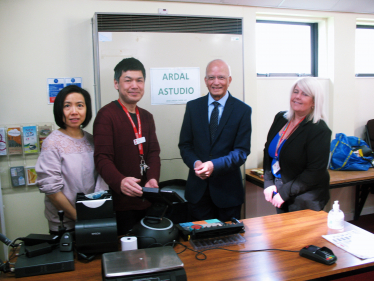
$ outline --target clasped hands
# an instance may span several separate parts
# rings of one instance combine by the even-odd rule
[[[277,188],[275,185],[271,185],[273,186],[270,186],[265,189],[264,188],[264,193],[266,201],[270,202],[274,206],[278,208],[280,208],[284,201],[281,197],[277,190]],[[273,192],[276,192],[277,194],[276,193],[273,197]]]
[[[138,184],[142,180],[132,177],[125,177],[121,182],[121,192],[126,195],[132,197],[141,197],[143,193],[142,191],[142,187]],[[151,179],[145,184],[145,188],[146,187],[158,188],[158,184],[156,180],[155,179]]]
[[[203,162],[199,160],[195,162],[195,166],[194,171],[195,169],[195,175],[203,180],[204,180],[209,177],[210,177],[214,169],[214,166],[212,162],[211,161]]]

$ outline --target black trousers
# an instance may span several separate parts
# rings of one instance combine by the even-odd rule
[[[135,224],[137,224],[143,217],[144,219],[147,209],[143,210],[138,210],[118,211],[116,212],[117,230],[117,232],[119,236],[128,234],[129,230],[131,230]]]
[[[196,221],[212,219],[217,219],[224,222],[229,221],[233,218],[240,219],[241,209],[241,205],[227,208],[220,208],[215,205],[212,200],[210,194],[208,186],[205,192],[199,202],[195,204],[188,202],[188,208],[189,216],[192,221]]]

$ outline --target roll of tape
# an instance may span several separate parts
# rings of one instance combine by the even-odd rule
[[[121,238],[121,247],[122,251],[134,250],[138,249],[137,241],[137,237],[130,236],[126,236]]]

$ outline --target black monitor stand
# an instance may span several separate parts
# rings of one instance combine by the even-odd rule
[[[152,247],[162,246],[175,240],[178,238],[178,229],[174,226],[173,222],[164,216],[168,208],[172,206],[174,202],[179,203],[184,203],[184,201],[178,194],[173,191],[161,191],[163,189],[143,187],[143,197],[152,203],[152,205],[147,212],[145,217],[137,224],[133,228],[131,232],[134,235],[138,237],[138,248],[140,249]]]

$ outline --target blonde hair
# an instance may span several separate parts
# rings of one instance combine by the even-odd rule
[[[313,98],[314,104],[314,108],[307,118],[307,122],[313,120],[313,123],[317,123],[320,120],[325,118],[324,107],[324,93],[322,87],[320,83],[316,78],[312,77],[305,77],[297,80],[292,87],[291,90],[290,96],[292,96],[294,90],[297,85],[304,93]],[[290,109],[286,112],[285,117],[289,120],[293,120],[295,113],[290,105]]]

